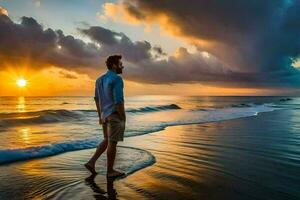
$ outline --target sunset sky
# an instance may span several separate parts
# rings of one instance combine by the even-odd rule
[[[19,95],[38,96],[61,95],[92,96],[96,77],[106,71],[105,60],[109,54],[123,54],[125,90],[126,95],[154,94],[187,95],[300,95],[300,30],[300,1],[294,0],[253,0],[249,1],[231,0],[222,1],[216,0],[194,0],[190,1],[178,0],[121,0],[112,1],[90,0],[69,0],[65,1],[55,0],[0,0],[0,96],[12,96]],[[22,85],[16,83],[23,79],[27,82]]]

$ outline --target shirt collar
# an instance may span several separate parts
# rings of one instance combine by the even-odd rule
[[[118,74],[112,70],[108,70],[107,74],[108,73],[113,74]]]

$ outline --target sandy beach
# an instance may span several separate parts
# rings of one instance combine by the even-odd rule
[[[154,1],[138,0],[0,0],[0,200],[93,200],[97,199],[126,200],[300,200],[300,0],[199,0],[195,1],[175,0]]]
[[[91,178],[82,165],[94,151],[93,149],[69,152],[50,157],[13,163],[0,166],[1,173],[0,190],[1,199],[116,199],[266,199],[300,199],[300,194],[299,190],[300,186],[299,151],[297,147],[299,134],[295,132],[300,127],[295,123],[300,121],[299,113],[289,110],[279,110],[274,112],[262,113],[257,116],[219,122],[167,127],[165,130],[146,135],[126,138],[125,142],[121,143],[117,157],[116,168],[130,173],[125,178],[113,181],[107,181],[105,175],[105,155],[98,161],[97,168],[99,175]],[[296,149],[286,149],[284,145],[294,143]]]

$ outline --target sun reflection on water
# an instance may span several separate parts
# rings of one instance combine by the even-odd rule
[[[19,113],[20,112],[25,112],[26,110],[26,104],[25,97],[24,96],[20,96],[19,98],[18,96],[18,103],[16,107]]]
[[[23,143],[25,143],[27,145],[31,143],[30,134],[30,128],[23,128],[20,130]]]

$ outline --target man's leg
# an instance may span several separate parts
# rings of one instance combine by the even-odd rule
[[[124,175],[124,173],[118,171],[113,168],[116,155],[117,145],[118,141],[120,141],[120,137],[123,136],[124,132],[124,123],[123,125],[117,115],[112,114],[108,123],[108,137],[107,158],[107,176],[110,177],[115,177]]]
[[[103,139],[103,140],[97,147],[96,151],[89,161],[88,161],[87,165],[88,164],[93,167],[95,168],[95,164],[97,160],[102,154],[106,149],[108,144],[107,139]]]
[[[117,142],[109,141],[107,151],[107,176],[108,178],[113,177],[117,177],[125,175],[125,173],[123,172],[118,171],[113,168],[115,159],[116,153]]]
[[[102,142],[98,144],[96,151],[92,157],[90,159],[85,165],[92,173],[95,173],[95,164],[97,160],[102,154],[106,149],[108,145],[107,132],[107,125],[105,122],[102,126],[103,128],[103,132],[104,138]]]
[[[109,141],[107,151],[107,174],[109,175],[113,173],[114,171],[113,167],[115,159],[116,154],[116,150],[117,142],[111,141]]]

